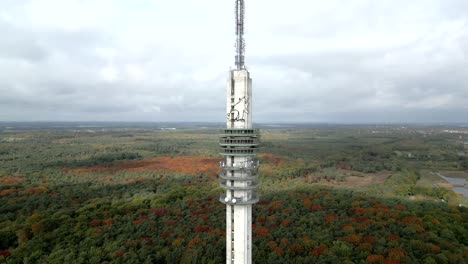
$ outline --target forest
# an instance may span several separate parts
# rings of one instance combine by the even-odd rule
[[[217,200],[223,191],[218,184],[219,162],[223,159],[219,154],[219,130],[223,126],[163,128],[128,126],[66,128],[0,127],[0,263],[225,263],[225,206]],[[468,201],[435,173],[468,179],[468,129],[442,126],[354,125],[269,126],[263,125],[261,129],[260,178],[260,202],[253,208],[253,263],[468,263]]]

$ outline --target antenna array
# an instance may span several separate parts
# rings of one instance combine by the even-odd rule
[[[244,29],[244,25],[245,11],[244,0],[236,0],[235,12],[236,18],[236,40],[235,47],[236,49],[235,64],[237,67],[237,69],[243,69],[245,68],[244,59],[245,50]]]

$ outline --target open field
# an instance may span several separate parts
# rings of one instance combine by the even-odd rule
[[[0,133],[0,262],[13,263],[220,263],[224,261],[224,206],[216,200],[223,190],[218,186],[216,175],[219,171],[218,132],[213,128],[174,126],[169,130],[147,125],[140,127],[95,127],[60,129],[37,127],[4,128]],[[440,172],[447,176],[465,178],[468,170],[468,157],[461,142],[468,141],[463,134],[444,133],[445,127],[297,125],[274,128],[262,127],[263,153],[258,156],[261,162],[261,201],[254,209],[253,219],[254,263],[462,263],[468,261],[468,216],[467,201],[449,189],[439,187],[445,181],[431,172]]]

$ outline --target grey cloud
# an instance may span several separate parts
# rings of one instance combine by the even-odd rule
[[[27,31],[9,24],[6,22],[0,19],[0,32],[3,37],[0,40],[0,58],[17,59],[21,59],[29,61],[34,62],[42,60],[46,58],[48,54],[47,50],[37,43],[34,37],[34,33]]]
[[[287,108],[303,109],[306,113],[314,112],[322,114],[321,118],[328,117],[336,120],[340,120],[338,113],[342,114],[343,121],[348,119],[349,112],[355,113],[357,118],[368,120],[378,120],[370,114],[374,112],[381,113],[382,120],[417,120],[411,116],[418,116],[428,122],[423,110],[412,110],[413,114],[397,113],[390,115],[397,108],[401,108],[420,103],[420,108],[439,109],[452,108],[452,117],[456,116],[460,120],[466,120],[462,113],[467,114],[467,110],[463,106],[468,104],[468,82],[467,61],[458,61],[449,59],[442,63],[427,57],[427,64],[419,65],[413,59],[411,53],[404,52],[408,56],[394,64],[384,65],[378,62],[384,60],[387,53],[392,51],[383,50],[366,52],[345,52],[314,54],[306,54],[291,56],[279,56],[256,60],[256,67],[277,63],[278,71],[283,73],[292,72],[277,81],[272,85],[268,83],[268,88],[260,87],[262,93],[268,93],[270,89],[278,92],[279,97],[269,101],[260,100],[263,108],[267,108],[270,102],[283,111],[283,115]],[[436,100],[447,96],[454,99],[445,104],[439,105],[435,101],[432,105],[430,100]],[[304,81],[294,76],[294,72],[300,72],[308,76]],[[299,110],[295,117],[301,120],[307,120],[307,115],[301,115]],[[433,56],[439,56],[445,51],[435,49]],[[432,114],[430,118],[439,118],[441,114]],[[468,47],[468,43],[460,43],[460,47]],[[376,100],[381,102],[377,104],[369,103]],[[368,114],[358,112],[367,110]],[[407,72],[407,68],[412,68],[411,72]],[[444,114],[451,111],[444,110]],[[421,105],[424,100],[428,102]]]
[[[331,1],[327,3],[294,0],[291,5],[285,6],[277,2],[257,2],[248,4],[248,17],[247,60],[254,82],[254,121],[304,122],[308,121],[333,122],[468,121],[468,32],[468,15],[460,10],[467,9],[464,1],[360,1]],[[0,35],[9,37],[0,39],[0,120],[35,120],[224,121],[225,86],[228,68],[232,61],[232,49],[215,46],[227,44],[217,38],[225,37],[224,29],[221,33],[208,12],[195,19],[187,13],[185,18],[191,25],[184,28],[180,23],[167,33],[148,30],[153,22],[149,16],[141,24],[136,16],[125,18],[118,16],[118,25],[129,24],[128,28],[99,26],[88,26],[71,30],[53,26],[28,24],[27,13],[22,11],[28,0],[18,5],[9,0],[4,9],[16,14],[16,23],[0,19]],[[402,40],[373,46],[359,41],[364,47],[357,46],[353,34],[371,41],[386,32],[397,37],[402,33]],[[314,48],[321,40],[336,46]],[[311,43],[312,47],[295,48],[299,41]],[[260,12],[265,4],[269,4],[272,13]],[[265,19],[272,19],[281,14],[281,18],[265,24]],[[196,32],[183,32],[188,29],[200,30],[198,39]],[[153,10],[156,17],[162,15],[159,10]],[[349,45],[335,42],[342,41],[353,43]],[[255,47],[264,47],[267,51],[260,51]],[[123,32],[129,28],[136,32]],[[225,19],[217,14],[216,19]],[[167,28],[172,29],[168,21]]]

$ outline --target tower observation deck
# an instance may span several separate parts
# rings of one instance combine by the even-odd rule
[[[245,44],[244,39],[244,0],[236,0],[235,14],[236,18],[236,51],[235,62],[236,68],[230,71],[227,83],[226,113],[226,129],[221,130],[220,143],[221,154],[225,158],[220,164],[222,170],[219,176],[220,180],[220,186],[225,189],[225,194],[221,195],[219,200],[226,205],[226,264],[243,264],[252,262],[252,205],[260,201],[257,193],[258,185],[258,175],[259,161],[255,158],[260,142],[259,130],[252,128],[252,81],[244,63]]]

